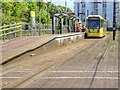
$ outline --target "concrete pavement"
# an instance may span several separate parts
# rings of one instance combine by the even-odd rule
[[[22,88],[20,87],[25,88],[118,88],[118,51],[117,53],[118,47],[118,43],[109,39],[110,40],[102,40],[99,42],[93,45],[90,46],[92,47],[87,48],[83,51],[76,54],[65,62],[61,64],[51,68],[49,68],[49,70],[42,74],[39,74],[27,81],[28,82],[23,83],[19,86],[17,87]]]
[[[2,61],[0,61],[0,64],[3,64],[15,58],[16,57],[17,57],[23,54],[31,51],[39,47],[43,46],[48,43],[56,39],[57,38],[62,38],[64,39],[66,37],[76,36],[77,37],[78,35],[82,35],[83,38],[84,33],[69,33],[69,34],[53,35],[49,35],[33,36],[25,37],[17,38],[7,42],[3,43],[2,44],[2,49],[1,47],[2,51],[1,49],[2,53]],[[80,36],[79,38],[81,38]]]
[[[78,42],[58,48],[54,50],[52,49],[46,52],[41,54],[41,51],[39,50],[32,52],[36,54],[35,56],[31,57],[30,54],[27,55],[19,58],[19,59],[14,60],[4,65],[3,66],[3,75],[2,73],[3,87],[6,88],[14,87],[21,88],[118,88],[118,57],[117,59],[118,52],[116,52],[118,48],[118,44],[117,41],[112,41],[111,37],[103,37],[105,38],[93,39],[83,39]]]

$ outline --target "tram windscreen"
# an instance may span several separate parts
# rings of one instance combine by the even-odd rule
[[[87,27],[90,29],[99,29],[100,27],[100,18],[95,18],[97,17],[93,18],[88,18],[87,23]]]

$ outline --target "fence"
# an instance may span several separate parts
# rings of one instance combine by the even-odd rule
[[[38,33],[38,35],[48,34],[52,34],[52,24],[37,24],[36,26],[37,30],[36,30]]]
[[[14,23],[16,24],[5,25],[0,27],[0,40],[4,40],[3,41],[12,39],[17,37],[21,37],[22,35],[22,23]]]
[[[17,37],[30,36],[39,36],[45,34],[52,34],[52,24],[36,24],[33,28],[30,24],[22,23],[13,23],[15,24],[5,25],[0,27],[0,40],[3,40],[4,41],[13,39]],[[63,25],[62,28],[62,33],[68,33],[67,29],[67,25]],[[54,26],[55,28],[55,34],[59,34],[60,32],[59,31],[59,27],[58,26]]]

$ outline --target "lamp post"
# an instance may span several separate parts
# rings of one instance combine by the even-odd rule
[[[66,12],[67,14],[67,0],[65,0],[65,4]]]
[[[42,0],[39,0],[38,5],[39,3],[38,7],[39,5],[39,12],[38,19],[38,23],[42,22],[40,20],[40,15],[41,17],[40,12],[40,1]]]
[[[113,8],[113,40],[115,40],[116,32],[116,0],[114,0],[113,5],[114,5]]]
[[[69,28],[68,24],[68,20],[67,16],[65,18],[66,28],[68,31],[69,32],[68,28]],[[65,0],[65,5],[66,11],[65,9],[66,16],[67,14],[67,0]]]
[[[41,24],[41,12],[40,8],[41,4],[40,6],[41,2],[41,0],[39,0],[38,4],[39,2],[39,11],[38,15],[39,13],[38,18],[38,26],[39,24],[38,28],[39,26],[39,30],[38,33],[39,31],[39,36],[40,36]]]
[[[79,1],[77,4],[77,9],[79,20],[80,22],[80,17],[79,10],[80,12],[79,7]]]
[[[47,6],[47,25],[48,23],[48,12],[49,12],[48,10],[49,6],[48,8],[49,4],[50,2],[51,4],[51,0],[47,0],[48,5]]]
[[[51,4],[51,0],[47,0],[48,5],[47,6],[47,29],[49,27],[48,24],[48,12],[49,14],[48,7],[50,2]]]

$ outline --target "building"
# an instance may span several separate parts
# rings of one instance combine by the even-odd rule
[[[117,0],[116,1],[115,0],[91,0],[92,1],[88,0],[75,0],[74,3],[74,9],[75,15],[79,17],[80,19],[80,21],[85,21],[85,18],[89,15],[99,15],[103,16],[106,20],[108,20],[109,23],[108,23],[110,27],[113,27],[114,15],[115,15],[115,19],[117,23],[116,23],[117,25],[119,20],[119,16],[120,8],[119,10],[120,5],[119,7],[120,2]],[[115,8],[114,6],[114,2],[115,1],[115,4]],[[115,13],[114,12],[115,9]]]

